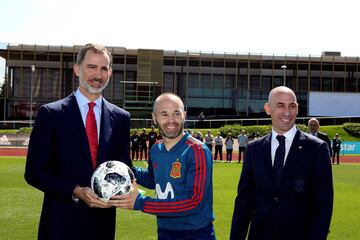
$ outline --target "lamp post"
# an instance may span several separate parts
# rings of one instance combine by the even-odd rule
[[[286,86],[286,72],[287,66],[286,65],[282,65],[281,67],[283,70],[283,86]]]
[[[32,99],[33,101],[32,97],[33,99],[32,88],[32,84],[34,77],[35,70],[35,66],[33,65],[31,65],[31,73],[30,88],[30,122],[29,124],[31,128],[32,124],[32,104],[33,106]]]

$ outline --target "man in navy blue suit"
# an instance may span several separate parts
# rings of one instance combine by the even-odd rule
[[[249,240],[322,240],[327,238],[332,214],[333,202],[333,187],[331,165],[329,158],[329,150],[327,143],[309,134],[303,132],[296,128],[295,123],[298,112],[298,105],[296,97],[292,90],[283,86],[275,88],[270,92],[268,102],[264,107],[267,114],[271,116],[272,122],[272,133],[249,143],[247,149],[238,188],[238,192],[235,203],[230,236],[230,240],[244,240],[247,235]]]
[[[104,239],[109,240],[115,238],[115,227],[116,209],[105,202],[101,201],[95,193],[90,188],[90,180],[96,166],[108,160],[119,160],[132,167],[129,156],[130,114],[122,109],[106,101],[102,96],[102,91],[106,86],[112,73],[111,65],[112,61],[111,55],[105,47],[95,44],[87,44],[79,51],[74,71],[79,78],[79,88],[71,95],[58,101],[41,106],[38,112],[30,138],[25,173],[25,179],[31,185],[44,192],[44,198],[39,226],[38,239],[52,240],[57,239],[61,240],[78,239]],[[88,123],[88,111],[93,108],[92,115],[92,124]],[[88,126],[92,125],[92,140],[88,140]]]
[[[331,143],[329,138],[327,134],[319,131],[320,124],[318,120],[316,118],[312,118],[308,121],[308,125],[309,133],[314,136],[315,136],[324,141],[328,144],[329,149],[330,153],[330,156],[332,156],[332,152]]]

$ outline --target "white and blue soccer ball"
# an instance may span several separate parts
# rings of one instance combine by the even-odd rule
[[[103,163],[98,166],[94,172],[91,179],[91,187],[95,193],[99,196],[102,201],[108,201],[112,196],[117,195],[122,195],[127,194],[133,191],[132,179],[134,179],[134,175],[131,169],[125,164],[119,161],[112,160]]]

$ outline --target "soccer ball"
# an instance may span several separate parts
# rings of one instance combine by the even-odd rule
[[[99,196],[102,201],[108,201],[112,196],[117,195],[122,195],[127,194],[133,191],[132,179],[134,179],[134,175],[131,169],[125,164],[119,161],[115,161],[111,160],[113,161],[108,161],[100,164],[94,172],[91,179],[91,187],[95,193]]]

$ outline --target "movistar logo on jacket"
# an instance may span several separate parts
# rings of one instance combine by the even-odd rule
[[[173,188],[170,182],[167,182],[166,187],[163,193],[161,186],[157,183],[155,188],[156,190],[156,194],[158,199],[168,199],[169,193],[170,195],[170,199],[174,199],[174,197],[175,197]]]

